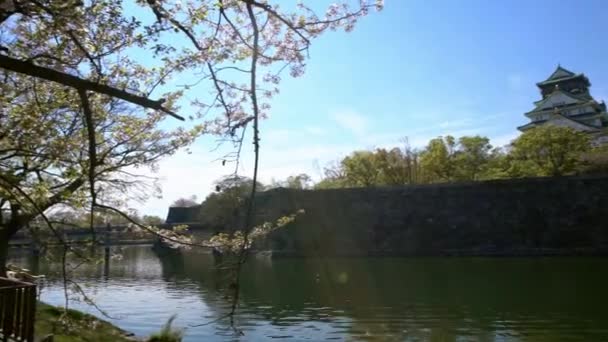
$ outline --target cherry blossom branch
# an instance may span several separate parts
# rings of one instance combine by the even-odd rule
[[[167,11],[154,0],[147,0],[148,5],[151,7],[159,22],[164,18],[168,21],[180,31],[185,34],[190,41],[199,52],[204,53],[208,50],[212,43],[206,48],[200,45],[192,32],[172,17],[165,12]],[[224,97],[223,90],[220,85],[213,67],[209,61],[206,65],[209,71],[215,88],[218,94],[218,98],[226,113],[227,118],[230,121],[232,110],[228,104]],[[228,17],[225,16],[221,0],[220,1],[220,12],[216,26],[216,29],[211,42],[216,39],[221,23],[222,17],[225,17],[228,22],[231,23]]]
[[[218,95],[218,99],[225,111],[228,119],[228,125],[229,127],[230,123],[232,111],[230,107],[224,97],[223,90],[220,85],[219,81],[213,68],[211,64],[212,63],[206,63],[207,66],[209,71],[212,78],[213,83]]]
[[[243,236],[244,241],[240,249],[235,272],[234,293],[230,314],[230,323],[234,328],[234,315],[238,306],[240,294],[240,279],[242,266],[246,260],[248,250],[247,247],[249,243],[249,233],[253,225],[253,216],[255,208],[255,197],[257,190],[257,183],[259,163],[259,111],[256,87],[256,77],[258,56],[259,40],[259,30],[251,2],[247,2],[247,10],[253,29],[253,48],[251,64],[250,95],[252,101],[253,117],[253,134],[254,156],[254,165],[251,191],[246,214],[244,231]]]
[[[0,54],[0,68],[57,83],[77,89],[83,89],[107,95],[113,97],[150,109],[161,111],[184,122],[184,118],[175,113],[167,108],[163,107],[164,99],[154,100],[127,92],[114,87],[94,82],[65,73],[48,68],[39,66],[27,61],[23,61]]]
[[[153,234],[158,237],[165,240],[178,244],[192,247],[209,248],[213,248],[214,246],[201,243],[193,243],[181,240],[162,234],[148,226],[142,224],[132,219],[129,215],[118,209],[112,206],[96,203],[95,207],[115,212],[116,213],[127,220],[130,223]]]
[[[272,8],[269,4],[261,3],[254,0],[243,0],[249,6],[253,5],[254,6],[261,8],[265,11],[269,13],[287,26],[299,36],[303,40],[304,40],[307,46],[310,45],[310,40],[295,27],[291,22],[286,19]]]
[[[81,51],[86,57],[89,61],[96,71],[99,78],[103,75],[101,65],[97,63],[93,57],[89,52],[80,42],[77,38],[72,30],[68,30],[67,33],[68,35],[74,43]]]

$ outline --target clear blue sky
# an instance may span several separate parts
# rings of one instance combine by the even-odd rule
[[[412,145],[421,146],[432,137],[448,134],[456,136],[478,134],[488,136],[498,145],[506,144],[517,135],[516,127],[527,122],[523,115],[540,96],[535,84],[549,76],[558,64],[574,72],[583,72],[590,78],[592,94],[599,100],[608,100],[608,26],[608,1],[558,1],[554,0],[510,1],[465,0],[461,1],[415,1],[387,0],[383,11],[362,19],[352,33],[330,32],[314,42],[306,74],[297,80],[284,76],[280,95],[273,99],[271,117],[262,123],[262,179],[281,178],[301,172],[308,172],[315,178],[320,177],[316,163],[322,167],[329,161],[335,160],[355,149],[396,146],[402,137],[408,136]],[[165,215],[167,205],[177,197],[197,194],[201,200],[210,191],[212,180],[230,170],[210,161],[220,156],[209,152],[212,139],[206,138],[197,143],[191,155],[179,155],[161,164],[164,199],[151,201],[140,207],[143,212]],[[246,174],[251,171],[247,155],[242,171]]]

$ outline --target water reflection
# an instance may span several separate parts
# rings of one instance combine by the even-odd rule
[[[264,340],[271,337],[298,340],[407,341],[519,341],[600,340],[608,335],[608,315],[603,308],[608,304],[607,279],[603,274],[608,260],[587,258],[488,259],[478,258],[415,258],[405,259],[373,258],[345,259],[252,259],[243,270],[241,304],[238,326],[246,333],[240,340]],[[185,326],[200,323],[220,316],[230,310],[224,272],[215,268],[211,255],[190,254],[157,256],[147,247],[130,247],[122,251],[122,260],[111,259],[109,264],[84,265],[78,271],[78,277],[96,297],[103,308],[124,318],[114,323],[143,336],[154,331],[173,313],[178,313],[177,325]],[[187,330],[187,341],[236,339],[226,321]],[[62,296],[59,284],[52,281],[42,298],[60,304]],[[58,275],[59,264],[40,261],[38,266],[41,273]],[[21,258],[19,262],[26,263],[34,261]]]

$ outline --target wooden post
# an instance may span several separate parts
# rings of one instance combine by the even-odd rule
[[[111,234],[110,236],[111,229],[112,229],[110,224],[108,223],[106,227],[104,239],[104,244],[106,252],[109,253],[109,251],[111,243]]]
[[[27,330],[27,334],[25,335],[26,341],[34,341],[34,336],[36,316],[36,310],[37,290],[35,286],[29,288],[30,293],[27,297],[28,303],[28,307],[29,313],[27,318],[28,322]]]

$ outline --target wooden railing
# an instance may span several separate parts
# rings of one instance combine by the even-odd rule
[[[34,342],[34,328],[36,308],[36,285],[6,278],[0,278],[0,341],[21,341]]]

